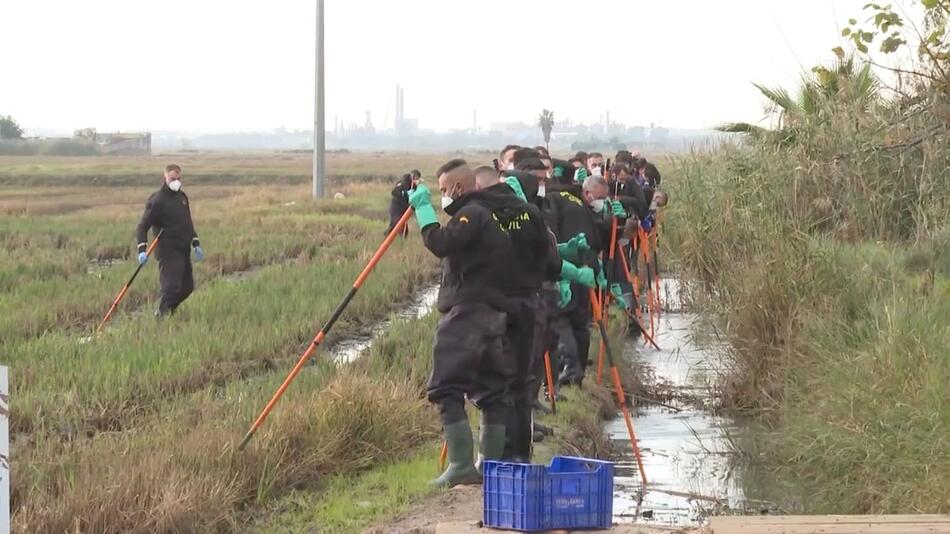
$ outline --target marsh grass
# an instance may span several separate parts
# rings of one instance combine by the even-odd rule
[[[950,510],[950,424],[950,400],[945,385],[950,374],[947,243],[950,232],[950,153],[940,117],[927,109],[946,105],[947,94],[921,86],[917,98],[884,102],[857,112],[832,101],[821,104],[814,119],[796,123],[793,143],[754,140],[676,159],[667,182],[673,200],[665,217],[666,244],[682,271],[703,289],[693,292],[693,305],[715,314],[732,344],[720,390],[725,410],[766,414],[776,429],[770,462],[780,477],[808,488],[805,511],[839,513],[876,513],[945,512]]]
[[[82,343],[131,271],[132,231],[148,189],[121,190],[114,205],[103,188],[0,188],[0,239],[9,253],[0,258],[0,344],[12,375],[13,511],[15,528],[25,531],[154,532],[237,530],[249,512],[296,488],[316,488],[335,473],[360,471],[378,462],[391,461],[434,436],[433,417],[419,395],[418,381],[387,376],[375,365],[338,367],[325,360],[326,350],[340,338],[361,332],[405,304],[416,290],[432,282],[437,264],[417,240],[398,241],[373,273],[321,349],[245,453],[236,453],[235,445],[382,240],[389,187],[370,181],[335,185],[346,199],[311,201],[305,187],[190,187],[194,215],[208,258],[196,266],[197,290],[171,321],[158,322],[150,317],[156,294],[156,267],[148,265],[107,330],[98,338]],[[429,355],[403,354],[404,361],[429,360]]]

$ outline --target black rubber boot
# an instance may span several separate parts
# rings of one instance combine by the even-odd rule
[[[443,474],[429,483],[446,489],[462,484],[478,484],[482,482],[482,477],[475,468],[473,462],[474,444],[471,429],[466,419],[443,427],[444,434],[448,450],[448,467]]]
[[[532,454],[533,440],[533,427],[532,410],[530,405],[517,405],[514,410],[514,418],[516,421],[516,428],[512,437],[511,447],[512,461],[523,463],[530,463]]]
[[[475,467],[479,473],[483,473],[482,464],[484,460],[498,460],[502,459],[506,448],[506,425],[502,424],[488,424],[483,416],[481,420],[479,435],[479,449],[478,456]]]

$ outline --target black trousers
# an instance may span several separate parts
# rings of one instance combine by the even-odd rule
[[[532,406],[537,393],[533,386],[537,383],[536,364],[539,360],[537,352],[540,339],[538,335],[539,320],[543,318],[543,304],[539,295],[509,297],[509,310],[505,338],[505,349],[506,357],[517,365],[517,375],[512,386],[512,397],[513,407],[506,412],[506,443],[502,458],[509,460],[530,461],[532,445]],[[535,397],[530,397],[533,392]]]
[[[503,417],[505,410],[512,406],[511,390],[517,378],[518,370],[516,362],[510,360],[505,353],[504,343],[508,314],[487,305],[474,303],[457,305],[441,317],[437,328],[433,353],[433,368],[427,388],[427,399],[439,407],[444,425],[453,424],[465,418],[464,405],[466,395],[481,410],[491,417]]]
[[[194,290],[194,283],[192,265],[189,251],[167,250],[162,250],[159,257],[159,269],[161,292],[161,299],[158,314],[163,315],[173,313],[176,309]]]
[[[558,335],[558,358],[564,367],[560,379],[560,383],[581,383],[589,363],[589,352],[591,335],[590,330],[590,323],[592,315],[589,289],[583,285],[572,284],[572,299],[570,304],[564,309],[558,311],[555,321],[554,327]]]
[[[551,361],[552,373],[556,379],[559,370],[557,349],[558,335],[554,327],[559,296],[557,291],[544,290],[539,300],[535,317],[535,338],[532,362],[530,364],[531,371],[528,375],[527,379],[528,399],[533,402],[538,397],[542,383],[546,381],[546,373],[544,356],[547,352]]]
[[[508,315],[505,338],[505,350],[507,358],[516,364],[518,373],[513,388],[512,395],[515,405],[529,404],[533,399],[529,398],[531,384],[533,380],[537,358],[538,311],[541,304],[539,295],[509,298],[510,309]]]

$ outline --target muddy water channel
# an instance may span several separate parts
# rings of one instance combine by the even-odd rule
[[[395,313],[388,319],[376,324],[366,333],[340,341],[330,350],[330,359],[339,365],[353,362],[382,335],[390,329],[393,320],[404,319],[419,319],[431,312],[435,305],[438,295],[439,286],[437,284],[425,287],[414,294],[408,306]]]
[[[627,340],[623,352],[624,359],[637,366],[646,384],[634,421],[648,483],[645,492],[641,486],[623,419],[619,417],[607,425],[606,431],[625,456],[616,466],[614,510],[615,522],[674,525],[696,525],[709,515],[774,512],[778,508],[765,497],[777,494],[778,488],[756,469],[753,461],[756,438],[765,430],[753,421],[719,416],[713,413],[713,398],[710,391],[722,366],[723,345],[713,336],[702,336],[698,316],[680,311],[679,285],[672,279],[666,283],[664,303],[655,339],[662,350],[658,351],[638,341]],[[745,453],[739,453],[735,443],[740,443]]]

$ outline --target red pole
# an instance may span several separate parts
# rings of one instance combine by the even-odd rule
[[[556,386],[553,377],[550,355],[550,351],[545,351],[544,358],[549,399],[551,404],[552,412],[556,414]]]
[[[647,480],[644,469],[641,454],[635,434],[634,426],[629,412],[626,405],[626,396],[625,396],[617,367],[607,340],[607,332],[599,306],[593,306],[594,318],[600,330],[602,338],[607,345],[607,356],[611,370],[616,397],[626,424],[628,435],[637,464],[643,488],[647,487]],[[592,288],[590,290],[592,302],[596,302],[597,298],[596,293]]]
[[[243,450],[252,437],[263,423],[294,379],[323,340],[362,285],[411,217],[414,210],[410,207],[405,212],[397,223],[392,229],[358,277],[349,291],[324,326],[316,335],[298,361],[249,429],[239,446],[237,450]]]
[[[448,451],[447,446],[447,442],[443,440],[439,457],[439,472],[444,471],[447,458],[447,453]]]
[[[120,291],[112,303],[106,314],[97,327],[94,333],[98,334],[111,318],[123,298],[138,275],[145,263],[140,263],[128,281]],[[154,249],[157,245],[164,229],[161,229],[147,248],[145,256],[150,257]]]

